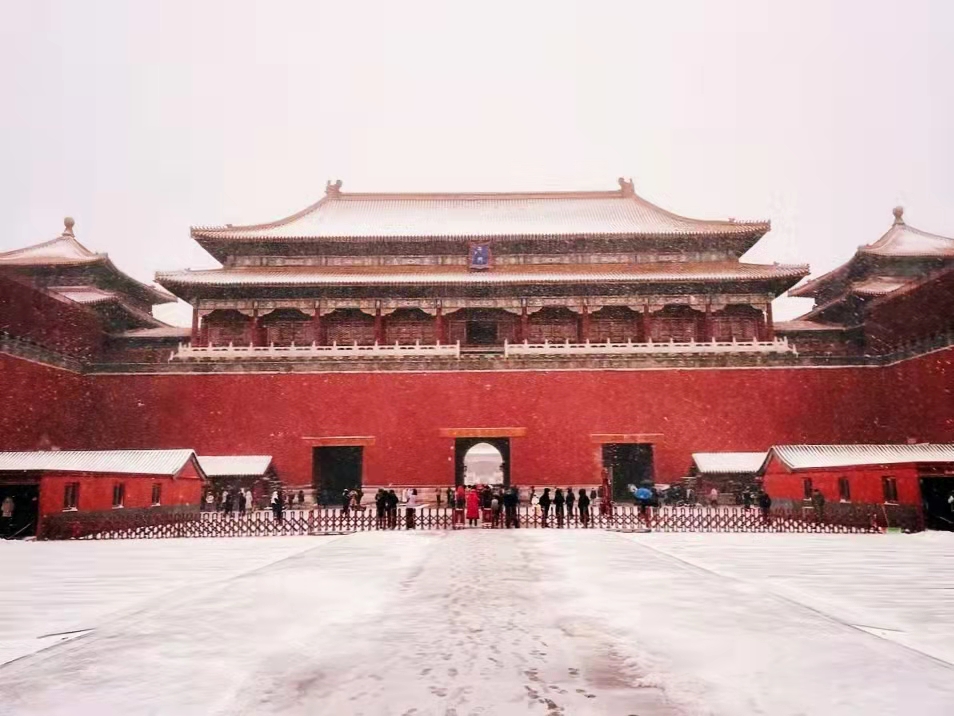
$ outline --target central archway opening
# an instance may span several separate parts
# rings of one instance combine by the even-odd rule
[[[477,484],[510,486],[509,463],[510,446],[508,438],[457,438],[455,442],[455,484],[469,486]]]

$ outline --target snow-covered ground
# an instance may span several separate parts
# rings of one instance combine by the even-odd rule
[[[954,535],[839,535],[629,534],[575,530],[470,531],[447,533],[365,533],[343,537],[0,544],[0,662],[0,714],[392,714],[406,716],[483,714],[635,714],[657,716],[672,714],[951,714],[954,701]]]

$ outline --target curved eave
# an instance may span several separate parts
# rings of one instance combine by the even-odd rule
[[[331,274],[320,277],[284,277],[280,280],[257,276],[251,276],[244,280],[234,276],[227,279],[217,279],[213,274],[188,276],[171,274],[157,274],[156,281],[173,292],[184,289],[225,288],[300,288],[425,285],[442,286],[515,286],[530,285],[591,284],[720,283],[743,282],[782,283],[784,289],[807,275],[808,267],[780,267],[773,273],[743,275],[728,273],[694,274],[688,273],[625,273],[579,274],[557,273],[552,274],[486,273],[467,273],[436,275],[418,274],[401,274],[355,275]]]

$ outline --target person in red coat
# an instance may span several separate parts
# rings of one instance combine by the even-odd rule
[[[476,489],[471,489],[467,492],[466,499],[466,517],[470,526],[477,526],[479,516],[480,502],[479,495]]]

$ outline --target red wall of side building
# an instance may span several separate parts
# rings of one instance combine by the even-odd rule
[[[262,374],[230,375],[96,376],[93,381],[98,411],[91,447],[192,447],[202,454],[272,454],[278,474],[289,484],[311,482],[313,438],[360,436],[375,440],[364,451],[364,484],[452,484],[454,477],[454,440],[439,433],[446,428],[526,428],[526,436],[511,438],[511,478],[517,485],[598,483],[601,451],[592,434],[648,434],[656,444],[656,479],[661,482],[683,476],[693,451],[764,450],[776,443],[879,442],[891,435],[881,404],[881,382],[877,369],[762,369],[535,372]]]
[[[894,477],[897,485],[897,503],[920,506],[921,502],[918,471],[915,465],[859,466],[834,469],[830,468],[818,469],[790,470],[777,459],[773,459],[767,467],[763,480],[763,487],[774,500],[790,500],[797,503],[804,499],[804,479],[812,479],[812,489],[818,489],[828,502],[840,502],[839,479],[845,477],[849,482],[851,503],[877,504],[885,502],[882,477]]]
[[[153,508],[152,489],[154,484],[161,485],[160,507],[165,507],[177,505],[199,505],[203,483],[194,469],[188,464],[177,477],[120,473],[47,472],[41,475],[39,505],[40,529],[42,533],[43,517],[64,513],[64,499],[66,484],[79,483],[76,512],[99,512],[113,509],[113,488],[118,482],[125,486],[123,508],[115,508],[118,512],[122,509]]]

